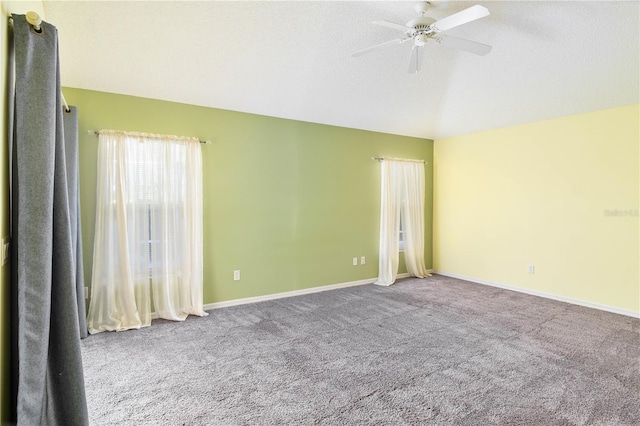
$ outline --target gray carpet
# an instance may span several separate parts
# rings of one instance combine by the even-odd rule
[[[389,288],[369,285],[210,311],[210,316],[177,323],[159,320],[144,330],[92,335],[82,343],[90,418],[93,425],[273,425],[296,424],[344,425],[374,424],[379,425],[429,424],[482,425],[640,425],[640,320],[435,275],[426,279],[406,279]]]

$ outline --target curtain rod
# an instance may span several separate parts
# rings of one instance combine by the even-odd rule
[[[411,159],[407,159],[388,157],[371,157],[372,160],[380,161],[387,160],[395,161],[408,162],[413,162],[427,164],[424,160]]]
[[[70,113],[68,112],[72,112],[71,111],[66,100],[62,91],[61,89],[60,95],[61,93],[62,100],[64,107],[65,112]]]
[[[100,134],[100,131],[88,130],[88,134],[93,134],[97,136]],[[211,141],[209,140],[200,140],[198,141],[202,144],[209,145],[211,144]]]

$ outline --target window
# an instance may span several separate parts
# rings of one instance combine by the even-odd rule
[[[424,263],[424,197],[425,193],[424,172],[424,162],[420,160],[382,159],[381,164],[381,197],[379,276],[375,283],[381,285],[392,285],[396,280],[398,268],[399,252],[404,250],[404,259],[409,275],[417,277],[429,276]]]
[[[93,333],[105,330],[121,330],[151,325],[151,305],[160,319],[183,320],[189,314],[204,315],[202,300],[202,171],[200,145],[198,139],[101,130],[98,161],[98,184],[92,289],[92,296],[88,317],[89,330]]]

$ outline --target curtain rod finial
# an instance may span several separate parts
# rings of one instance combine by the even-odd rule
[[[29,24],[33,26],[36,31],[40,31],[41,27],[40,26],[42,22],[42,21],[41,17],[37,13],[33,11],[29,11],[26,15],[26,19]]]

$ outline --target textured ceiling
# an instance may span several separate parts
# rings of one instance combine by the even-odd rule
[[[492,45],[494,49],[486,56],[477,56],[435,44],[426,45],[422,71],[416,75],[407,73],[411,43],[390,46],[354,59],[351,53],[402,35],[394,30],[369,24],[374,20],[386,20],[402,24],[417,16],[413,2],[341,2],[295,1],[224,2],[44,1],[45,19],[59,29],[62,85],[111,92],[361,129],[434,139],[640,102],[639,69],[640,43],[640,2],[503,1],[450,2],[430,14],[438,19],[478,3],[488,8],[492,15],[450,30],[449,34]]]

